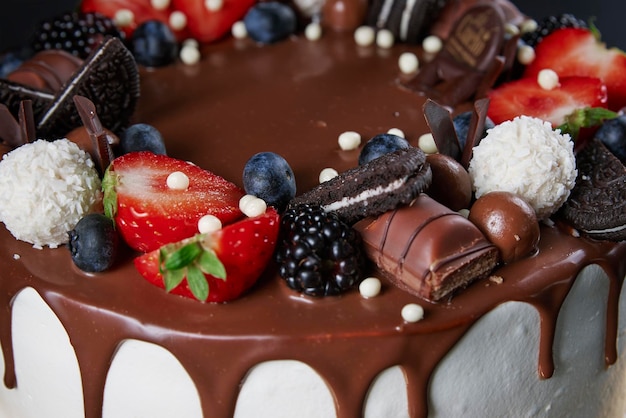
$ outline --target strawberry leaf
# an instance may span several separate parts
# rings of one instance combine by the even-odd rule
[[[192,293],[197,299],[201,301],[205,301],[208,297],[209,291],[209,287],[208,282],[202,271],[195,265],[190,265],[187,269],[187,281],[190,289]]]
[[[565,122],[558,127],[563,134],[568,133],[575,141],[578,135],[581,128],[589,128],[601,125],[606,120],[617,117],[617,113],[607,109],[598,107],[592,108],[586,107],[588,108],[578,109],[571,113],[565,117]]]
[[[197,242],[193,242],[183,246],[177,250],[166,255],[164,259],[164,268],[167,270],[178,270],[191,265],[203,251]]]
[[[209,274],[219,279],[226,280],[226,271],[224,266],[217,256],[214,252],[209,250],[203,251],[198,260],[198,264],[201,271],[207,274]]]
[[[182,282],[185,277],[185,269],[179,269],[177,270],[166,270],[162,272],[165,289],[168,292],[175,288]]]

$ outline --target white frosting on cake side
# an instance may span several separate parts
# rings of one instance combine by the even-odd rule
[[[554,346],[555,373],[550,379],[541,379],[538,374],[539,314],[533,306],[519,302],[508,302],[493,310],[476,323],[436,368],[430,383],[429,407],[430,417],[459,417],[512,416],[555,417],[625,416],[626,406],[626,361],[623,357],[626,329],[626,295],[622,292],[617,362],[606,369],[604,357],[608,279],[598,266],[589,266],[580,274],[566,299],[558,319]],[[27,418],[56,417],[83,418],[82,389],[77,361],[69,339],[56,316],[33,288],[25,288],[13,301],[13,337],[18,387],[11,390],[0,384],[0,417]],[[173,355],[158,345],[128,339],[119,346],[109,371],[104,396],[103,418],[144,417],[156,418],[177,416],[193,418],[202,416],[198,394],[188,374]],[[319,375],[307,364],[287,359],[262,363],[251,369],[242,384],[235,414],[236,418],[261,417],[335,417],[335,408],[332,395]],[[399,367],[392,367],[379,375],[370,389],[364,410],[365,417],[407,417],[407,395],[403,373]]]

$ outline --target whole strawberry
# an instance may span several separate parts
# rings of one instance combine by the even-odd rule
[[[233,222],[242,216],[239,206],[239,200],[244,194],[243,190],[217,175],[188,162],[162,155],[157,155],[150,152],[131,152],[115,159],[108,168],[103,179],[105,213],[115,220],[117,228],[130,247],[138,251],[147,252],[157,249],[164,245],[192,237],[198,233],[198,222],[204,215],[213,215],[220,219],[223,224]]]
[[[279,230],[279,216],[275,209],[269,208],[264,214],[236,222],[210,234],[199,234],[191,238],[176,243],[170,244],[138,257],[134,261],[136,269],[147,281],[173,294],[191,298],[206,302],[226,302],[237,298],[255,283],[265,269],[273,254]]]

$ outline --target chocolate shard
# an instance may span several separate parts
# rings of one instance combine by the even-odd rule
[[[431,99],[427,99],[423,107],[424,116],[432,134],[439,153],[449,156],[458,161],[461,155],[461,150],[458,138],[454,126],[452,117],[450,111],[445,107],[440,105]]]
[[[0,104],[0,139],[5,144],[12,148],[15,148],[25,143],[23,139],[22,130],[19,124],[9,110],[4,104]]]
[[[474,147],[478,146],[482,137],[484,130],[490,100],[487,97],[474,101],[473,112],[464,148],[463,147],[460,163],[467,169],[473,154],[472,153]]]
[[[118,38],[107,38],[101,44],[86,60],[61,91],[56,94],[52,102],[38,121],[37,128],[39,136],[52,139],[64,136],[73,129],[82,125],[81,119],[73,103],[73,97],[77,95],[89,98],[94,104],[103,125],[114,132],[119,132],[128,125],[139,96],[139,78],[137,66],[131,53]]]
[[[488,276],[498,263],[499,253],[496,247],[490,243],[475,225],[461,215],[438,203],[425,194],[421,194],[412,204],[386,213],[376,218],[368,218],[356,223],[354,227],[362,237],[367,255],[389,279],[399,287],[410,293],[432,301],[440,301],[477,280]]]
[[[578,173],[575,185],[568,199],[558,213],[569,223],[583,234],[593,238],[602,240],[621,241],[626,240],[626,167],[598,140],[592,140],[587,146],[578,153],[576,157]]]
[[[20,127],[22,135],[22,140],[27,143],[30,143],[36,140],[36,134],[34,116],[31,100],[25,100],[21,102],[19,111],[18,116],[18,120]]]
[[[82,96],[76,95],[73,99],[79,115],[88,134],[91,140],[91,147],[88,151],[95,163],[99,173],[102,177],[106,169],[113,159],[113,153],[107,138],[107,135],[97,114],[95,106],[90,100]]]

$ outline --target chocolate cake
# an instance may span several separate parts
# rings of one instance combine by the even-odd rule
[[[510,263],[499,262],[496,250],[467,219],[422,194],[412,202],[356,224],[367,246],[372,239],[364,226],[396,216],[383,242],[405,248],[391,253],[393,257],[408,256],[405,266],[439,260],[416,226],[426,208],[436,206],[439,219],[422,232],[450,254],[484,252],[478,264],[453,279],[454,289],[443,296],[420,290],[385,265],[376,265],[376,258],[387,256],[378,243],[369,244],[367,274],[380,280],[381,292],[368,298],[355,289],[333,297],[309,297],[293,291],[278,274],[276,263],[269,262],[255,284],[238,299],[225,303],[206,303],[169,293],[145,280],[132,262],[139,254],[125,247],[112,268],[100,273],[85,273],[75,266],[66,247],[35,249],[31,243],[16,240],[3,225],[0,231],[0,340],[4,384],[0,384],[0,417],[107,417],[353,417],[620,416],[626,412],[626,364],[623,357],[626,305],[621,287],[626,273],[626,242],[598,240],[580,234],[558,216],[541,223],[537,250]],[[395,128],[401,130],[413,148],[431,131],[423,115],[427,96],[404,87],[398,69],[398,58],[407,51],[426,59],[419,44],[397,43],[390,48],[355,43],[352,31],[326,29],[320,39],[312,41],[298,33],[282,41],[267,45],[228,36],[201,47],[201,61],[190,66],[180,62],[152,70],[139,66],[140,94],[131,122],[152,124],[164,137],[168,156],[191,162],[243,188],[242,169],[253,154],[269,151],[282,155],[294,171],[299,196],[319,186],[319,171],[330,166],[342,174],[357,167],[360,149],[342,150],[336,140],[341,133],[354,130],[366,139]],[[466,236],[440,218],[450,218],[470,229]],[[423,311],[421,321],[401,313],[406,306]],[[453,115],[474,108],[469,100],[455,107]],[[409,226],[400,225],[394,210],[413,220]],[[53,98],[46,96],[42,108]]]

